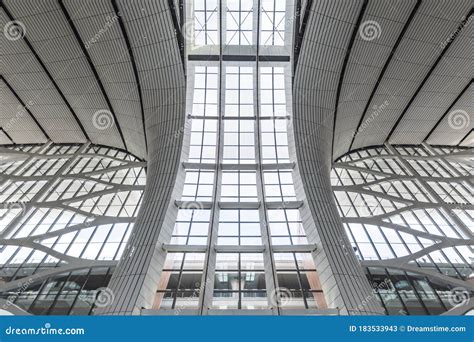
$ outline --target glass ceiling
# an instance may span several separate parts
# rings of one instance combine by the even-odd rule
[[[217,55],[221,54],[218,46],[222,45],[222,54],[256,55],[256,48],[258,43],[260,49],[259,54],[264,55],[274,55],[287,56],[291,55],[292,38],[295,4],[293,0],[196,0],[187,2],[186,10],[187,16],[187,37],[185,37],[187,41],[188,55]]]

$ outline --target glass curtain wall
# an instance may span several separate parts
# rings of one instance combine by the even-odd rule
[[[92,145],[60,145],[49,143],[43,145],[17,145],[0,148],[0,309],[7,311],[14,306],[31,313],[44,315],[91,314],[95,308],[111,304],[113,294],[106,288],[115,266],[122,254],[133,226],[141,200],[146,178],[145,171],[146,163],[127,153],[111,148]]]
[[[332,170],[332,181],[335,198],[346,230],[355,252],[366,270],[367,275],[388,314],[411,314],[415,315],[440,314],[459,304],[458,299],[472,295],[473,255],[474,207],[472,177],[472,149],[449,147],[433,147],[426,144],[419,146],[392,146],[388,145],[353,152],[339,159]]]
[[[185,170],[184,185],[181,197],[176,199],[178,213],[170,241],[173,251],[167,253],[153,310],[188,310],[203,314],[210,310],[268,310],[278,314],[283,309],[300,310],[326,308],[325,302],[302,222],[293,179],[294,159],[288,152],[292,140],[291,65],[294,1],[214,0],[187,1],[187,27],[192,27],[192,33],[187,39],[187,78],[188,88],[187,123],[189,139],[182,162]]]

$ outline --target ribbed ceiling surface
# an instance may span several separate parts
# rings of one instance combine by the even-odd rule
[[[334,134],[332,160],[354,149],[375,145],[380,145],[387,141],[393,144],[419,144],[426,140],[431,144],[474,146],[472,130],[474,126],[472,87],[473,69],[472,39],[474,30],[471,1],[415,0],[363,0],[351,2],[351,6],[342,1],[314,1],[308,19],[295,79],[295,90],[306,94],[295,94],[296,113],[309,122],[318,121],[320,126],[332,127]],[[357,16],[358,23],[349,27],[350,22],[354,24]]]
[[[393,144],[418,144],[426,140],[432,144],[473,146],[474,142],[472,41],[474,29],[473,20],[465,17],[472,13],[472,0],[367,0],[349,1],[343,0],[321,1],[302,1],[311,7],[298,66],[297,89],[310,91],[312,96],[309,116],[323,115],[334,131],[333,160],[353,149],[389,142]],[[116,0],[4,0],[0,12],[0,26],[6,28],[13,19],[25,27],[25,38],[17,39],[5,33],[1,37],[0,144],[21,143],[43,143],[49,139],[57,143],[93,142],[127,150],[141,158],[146,158],[146,121],[152,119],[156,102],[153,89],[163,87],[163,81],[173,89],[174,79],[158,79],[161,58],[155,44],[170,44],[170,51],[177,64],[181,63],[173,27],[166,1],[146,0],[138,1]],[[320,114],[314,112],[313,108],[320,108]]]
[[[62,1],[50,0],[5,0],[0,13],[2,27],[8,27],[8,23],[15,19],[25,27],[25,37],[20,39],[5,34],[1,36],[2,54],[2,90],[0,125],[11,137],[15,143],[40,143],[49,139],[56,143],[91,142],[126,149],[141,158],[146,158],[143,104],[137,78],[146,84],[155,74],[140,75],[140,69],[153,67],[141,65],[148,59],[138,56],[132,64],[132,55],[142,53],[140,46],[152,44],[150,32],[160,32],[161,39],[174,30],[170,20],[162,20],[163,13],[167,15],[165,3],[150,1],[122,1],[66,0]],[[23,101],[31,115],[27,113],[18,118],[19,101]],[[127,48],[125,34],[129,40],[132,49]],[[164,30],[161,23],[167,23],[171,28]],[[46,133],[46,137],[42,134],[40,125]],[[32,117],[36,118],[38,125],[34,123]],[[177,49],[169,48],[170,53]]]

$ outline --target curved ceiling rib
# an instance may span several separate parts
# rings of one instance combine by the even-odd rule
[[[294,77],[293,91],[294,119],[307,123],[301,126],[294,124],[296,145],[300,144],[323,150],[327,153],[327,160],[330,160],[334,114],[338,87],[351,39],[358,30],[358,26],[365,1],[346,2],[342,1],[329,1],[315,1],[310,11],[309,18],[302,42],[301,51]],[[346,80],[351,69],[349,66],[344,77]],[[344,99],[344,90],[342,88],[340,98]],[[316,125],[318,129],[309,129]],[[352,51],[356,48],[354,44]]]
[[[458,97],[472,77],[472,43],[474,29],[467,26],[465,19],[459,24],[458,28],[454,31],[453,38],[448,41],[444,49],[407,105],[386,140],[393,144],[421,144],[423,139],[430,130],[443,115],[455,98]],[[465,18],[468,18],[474,13],[472,8]]]
[[[470,144],[466,140],[474,127],[474,86],[472,78],[469,83],[448,109],[429,134],[424,138],[428,143],[434,145],[448,144],[451,145],[461,145],[466,146],[464,143]],[[473,142],[471,138],[471,145]]]
[[[39,7],[37,1],[33,0],[16,1],[12,0],[3,0],[4,5],[7,6],[13,17],[26,28],[26,37],[42,62],[83,125],[92,143],[114,147],[119,149],[124,147],[110,113],[110,125],[107,121],[95,122],[94,118],[95,113],[108,115],[107,111],[107,104],[101,92],[94,76],[63,13],[60,8],[57,1],[42,1]],[[86,142],[79,129],[80,138],[73,134],[71,127],[77,124],[71,120],[67,120],[68,108],[57,92],[44,71],[39,65],[34,56],[25,56],[16,54],[19,63],[9,59],[6,63],[15,77],[23,77],[28,76],[29,83],[38,84],[40,80],[47,79],[49,83],[43,88],[55,90],[45,94],[39,86],[35,87],[38,102],[49,100],[48,105],[56,95],[62,106],[45,105],[45,110],[49,111],[54,119],[48,126],[61,128],[61,133],[66,134],[69,143]],[[16,43],[12,49],[22,43],[22,38],[11,43]],[[28,70],[32,73],[24,75],[24,70]],[[53,142],[58,140],[53,137]],[[75,18],[75,13],[71,16]]]
[[[23,39],[23,40],[42,68],[46,74],[56,90],[73,116],[82,133],[87,140],[91,140],[90,139],[81,122],[61,91],[58,86],[54,79],[51,75],[41,59],[37,54],[26,36]],[[8,9],[2,1],[2,7],[10,20],[11,21],[16,21],[12,15]]]
[[[73,20],[70,15],[64,4],[63,0],[57,0],[62,12],[66,18],[66,20],[74,34],[79,46],[80,46],[83,54],[89,64],[90,68],[94,75],[104,98],[107,104],[109,110],[113,117],[113,119],[118,131],[123,145],[125,149],[127,149],[127,145],[121,128],[120,123],[110,101],[109,97],[107,93],[91,58],[84,44],[83,43],[79,33],[73,22]]]
[[[185,39],[183,35],[181,27],[183,26],[182,17],[178,18],[178,13],[176,9],[176,7],[175,0],[168,0],[168,8],[169,6],[172,21],[176,34],[179,49],[184,72],[186,72],[185,67],[185,53],[184,49],[185,43]],[[181,5],[180,8],[180,12],[182,8],[182,6]]]
[[[30,116],[23,108],[21,104],[2,79],[0,81],[0,126],[5,134],[2,134],[0,140],[1,144],[21,143],[43,143],[47,142],[47,139],[41,131],[38,126]]]
[[[301,49],[303,38],[305,34],[306,29],[309,17],[313,3],[313,0],[306,0],[304,9],[302,5],[302,0],[296,0],[295,22],[294,37],[294,52],[293,61],[294,69],[296,69],[298,62],[299,56]],[[303,19],[301,22],[301,14],[304,13]]]
[[[340,98],[342,88],[346,69],[348,64],[355,38],[360,26],[361,21],[364,16],[368,4],[368,0],[364,0],[355,25],[352,31],[351,37],[345,55],[340,75],[338,83],[338,87],[336,93],[335,108],[334,112],[333,127],[333,134],[331,156],[332,156],[334,152],[334,144],[336,124]]]
[[[24,36],[24,29],[25,25],[21,22],[12,21],[5,2],[1,2],[0,26],[4,28],[4,33],[0,37],[0,44],[2,48],[2,67],[1,74],[22,101],[28,104],[28,108],[53,141],[59,143],[76,142],[83,142],[87,140],[74,117],[65,104],[51,80],[47,75],[32,50],[29,37]],[[8,132],[15,130],[19,132],[23,130],[25,135],[29,133],[21,125],[21,121],[17,120],[18,109],[2,107],[2,116],[10,121],[10,125],[3,124],[3,128]],[[12,134],[16,142],[23,141],[29,141],[33,143],[39,143],[43,141],[43,136],[37,141],[32,141],[30,136],[17,139],[16,134]]]
[[[417,11],[385,73],[368,108],[375,108],[374,113],[366,113],[363,122],[364,129],[357,134],[354,140],[353,148],[383,144],[392,128],[396,126],[397,119],[408,108],[414,97],[424,83],[443,52],[443,37],[449,45],[450,35],[457,32],[463,17],[471,8],[471,1],[458,1],[454,7],[451,3],[436,1],[424,0]],[[336,139],[335,143],[336,147],[338,143]],[[425,133],[432,127],[430,126]],[[347,151],[341,151],[342,154]]]
[[[339,103],[342,119],[337,121],[335,116],[334,136],[336,155],[351,149],[356,135],[359,131],[368,108],[381,81],[404,35],[420,5],[421,1],[411,1],[410,6],[396,7],[388,0],[382,1],[371,1],[368,10],[356,41],[354,52],[350,57],[350,66],[347,79],[343,85],[343,102]],[[372,26],[376,35],[368,36],[366,30]],[[381,35],[388,30],[389,34]],[[380,37],[376,38],[379,33]]]
[[[120,14],[121,12],[117,3],[117,0],[111,0],[114,11],[117,16],[121,31],[124,38],[129,55],[133,70],[133,72],[137,88],[138,95],[140,103],[140,108],[142,123],[143,133],[145,145],[145,154],[147,154],[148,148],[148,144],[147,140],[145,120],[143,100],[141,86],[135,59],[134,54],[132,50],[132,46],[130,42],[124,22]]]
[[[77,38],[87,52],[101,83],[120,128],[128,150],[139,157],[146,157],[146,143],[144,125],[144,116],[142,110],[143,96],[140,83],[135,74],[136,57],[133,53],[132,44],[138,43],[129,39],[129,34],[123,18],[132,7],[129,2],[124,2],[122,6],[115,0],[116,9],[112,1],[72,0],[62,0],[64,7],[72,17],[71,23],[75,28],[78,34]],[[149,27],[143,30],[145,36]],[[142,11],[146,12],[147,8],[143,6]]]
[[[458,101],[466,92],[469,89],[473,82],[473,78],[464,88],[449,107],[448,108],[440,118],[433,127],[428,133],[423,140],[424,141],[428,140],[431,135],[437,128],[440,124],[446,117],[453,107]]]
[[[51,140],[51,139],[45,130],[35,117],[31,111],[30,108],[32,106],[25,104],[25,103],[18,95],[17,93],[7,81],[4,77],[0,75],[0,79],[7,87],[14,96],[20,105],[18,106],[17,107],[17,114],[11,120],[12,123],[15,118],[20,116],[20,113],[23,113],[23,111],[26,111],[44,136],[46,140]]]
[[[0,135],[0,144],[11,144],[9,143],[15,144],[15,143],[11,137],[3,128],[4,127],[0,127],[0,133],[1,131],[2,135]]]
[[[314,62],[298,65],[294,74],[311,72],[314,68],[323,70],[317,79],[318,113],[326,118],[325,125],[332,128],[332,158],[336,159],[349,150],[382,143],[387,139],[394,144],[415,144],[426,140],[431,144],[469,144],[472,127],[472,72],[469,51],[474,28],[470,23],[473,10],[471,0],[459,0],[454,3],[437,0],[359,0],[357,8],[341,0],[336,0],[331,16],[339,20],[349,13],[356,21],[348,33],[327,20],[317,23],[318,27],[305,30],[310,14],[330,5],[325,2],[295,0],[295,6],[306,9],[297,20],[300,30],[295,30],[295,63],[301,48],[315,37],[315,30],[328,30],[331,39],[321,44],[330,51],[310,52]],[[160,67],[160,58],[151,47],[152,30],[163,32],[163,23],[144,22],[136,29],[134,19],[139,14],[157,17],[152,4],[119,0],[52,0],[48,1],[26,0],[2,0],[0,15],[2,26],[17,19],[27,29],[23,39],[11,40],[3,35],[0,39],[5,52],[2,56],[5,66],[2,75],[19,101],[11,94],[8,106],[3,106],[0,118],[1,135],[0,144],[28,142],[38,143],[48,138],[57,143],[82,143],[88,140],[94,143],[125,149],[141,158],[146,158],[148,148],[146,133],[156,102],[150,84],[165,82],[173,88],[173,79],[156,79],[155,70]],[[6,123],[17,115],[12,103],[26,104],[34,119],[23,117],[26,126],[12,127]],[[451,112],[463,110],[470,123],[461,129],[451,130],[448,121]],[[112,124],[104,129],[94,121],[95,115],[102,112],[110,114]],[[365,24],[374,22],[380,26],[374,37],[362,37]],[[322,52],[331,59],[336,79],[323,69],[326,62],[321,59]],[[342,60],[335,61],[335,48],[345,33]],[[174,26],[182,24],[182,14],[175,16],[165,22],[174,33]],[[310,84],[294,84],[306,97]],[[307,77],[301,76],[299,82],[307,82]],[[179,38],[180,32],[175,32],[173,39]],[[2,84],[4,92],[11,92]]]
[[[473,147],[474,145],[474,128],[473,128],[462,138],[456,146],[460,146]]]

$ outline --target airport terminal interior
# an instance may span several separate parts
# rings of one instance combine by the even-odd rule
[[[472,0],[1,0],[0,102],[0,315],[474,315],[474,118],[473,53],[474,21]]]

